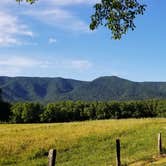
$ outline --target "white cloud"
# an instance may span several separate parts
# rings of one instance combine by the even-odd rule
[[[53,44],[57,42],[56,38],[52,37],[51,36],[48,40],[49,44]]]
[[[72,70],[73,71],[85,71],[89,69],[93,66],[92,62],[88,61],[89,60],[79,59],[49,59],[49,62],[47,63],[47,67],[51,69],[59,69],[63,71],[65,70],[66,71]]]
[[[43,63],[39,61],[34,59],[20,56],[16,56],[9,58],[10,57],[2,58],[0,60],[0,64],[1,68],[3,66],[7,67],[6,66],[14,67],[23,68],[36,67],[34,66],[40,65]]]
[[[49,2],[51,5],[62,6],[76,5],[81,4],[90,4],[91,5],[97,3],[95,2],[99,2],[99,0],[49,0]],[[41,0],[41,3],[46,2],[44,3],[48,3],[48,0]]]
[[[39,0],[35,3],[38,5],[42,4],[47,5],[63,6],[76,5],[83,4],[92,5],[100,1],[101,0],[48,0],[50,1],[46,0]],[[14,1],[16,0],[1,0],[1,7],[2,5],[5,6],[13,5],[17,5],[19,4]],[[26,3],[22,2],[21,5],[25,4]]]
[[[12,67],[8,66],[3,67],[3,71],[1,68],[1,65],[0,68],[0,75],[3,76],[13,76],[11,77],[21,75],[21,70],[20,69],[16,67]]]
[[[47,63],[47,68],[54,69],[52,68],[57,69],[59,69],[64,71],[65,70],[67,71],[72,70],[79,71],[77,70],[81,71],[85,71],[89,69],[93,66],[92,62],[88,61],[89,60],[77,59],[61,59],[61,58],[59,59],[55,58],[57,59],[48,59],[49,61]]]
[[[25,75],[25,73],[30,75],[34,74],[34,71],[36,71],[36,73],[40,71],[41,72],[40,74],[48,73],[54,71],[66,71],[68,72],[70,70],[78,72],[81,71],[86,71],[92,67],[92,63],[90,61],[86,60],[78,60],[72,59],[74,60],[68,59],[59,59],[49,58],[45,59],[38,57],[39,58],[35,58],[24,56],[2,56],[4,57],[0,57],[0,75],[14,76],[19,75]]]
[[[34,35],[32,31],[30,30],[29,29],[26,25],[21,23],[16,16],[13,16],[13,15],[3,11],[1,11],[0,14],[0,46],[13,45],[21,45],[22,43],[22,41],[18,39],[18,35],[19,37],[23,36],[32,37]]]
[[[86,70],[90,68],[91,66],[92,68],[92,63],[87,60],[72,60],[71,63],[71,67],[76,68],[74,69]]]
[[[23,73],[29,69],[41,65],[41,64],[42,63],[37,60],[21,56],[15,56],[11,57],[9,56],[5,56],[0,58],[0,75],[13,76],[22,75],[22,73]]]
[[[11,11],[12,13],[13,14],[5,13],[7,18],[8,17],[10,16],[11,23],[13,23],[17,26],[17,30],[19,27],[19,34],[23,35],[33,35],[32,31],[25,25],[22,26],[22,25],[19,20],[19,19],[24,18],[24,14],[26,14],[31,17],[35,18],[39,20],[45,24],[48,24],[63,30],[66,30],[75,32],[88,33],[93,32],[89,30],[89,25],[78,16],[74,14],[72,10],[66,7],[73,5],[80,5],[78,4],[85,5],[92,5],[98,1],[99,0],[46,0],[40,0],[35,3],[37,4],[31,5],[31,6],[24,3],[21,3],[22,6],[18,7],[19,5],[14,1],[16,0],[2,0],[0,9],[3,9],[0,11],[4,11],[4,9],[7,9],[7,11]],[[23,43],[17,39],[17,41],[13,42],[12,43],[5,39],[3,39],[4,45],[8,45],[13,44],[21,45]],[[11,40],[16,39],[16,37],[10,36]],[[12,25],[10,24],[9,28]],[[20,17],[16,17],[16,15],[18,16]],[[1,23],[0,21],[0,25],[2,25]],[[23,32],[27,32],[25,33],[23,34]],[[0,44],[2,45],[2,41]]]
[[[12,0],[1,0],[1,6],[8,5],[12,5],[10,4],[16,3]]]
[[[0,39],[0,46],[13,45],[20,45],[21,44],[20,41],[17,40],[17,39],[10,36],[1,36]]]
[[[33,11],[32,10],[24,13],[31,16],[32,16],[41,21],[48,24],[59,28],[62,29],[73,31],[82,32],[90,32],[89,29],[89,25],[87,24],[76,16],[71,12],[65,9],[57,8],[52,8],[54,9],[49,9]]]

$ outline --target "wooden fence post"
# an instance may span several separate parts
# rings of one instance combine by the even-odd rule
[[[158,136],[158,154],[161,155],[162,153],[162,142],[161,133],[159,133]]]
[[[50,149],[49,152],[48,157],[49,163],[48,161],[48,166],[55,166],[56,162],[56,150],[54,149]]]
[[[120,140],[118,138],[116,141],[116,156],[117,154],[116,159],[116,166],[121,166],[120,153]]]

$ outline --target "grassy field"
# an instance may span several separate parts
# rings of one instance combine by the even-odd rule
[[[116,138],[120,138],[121,142],[122,165],[131,165],[135,166],[142,165],[166,165],[166,159],[162,158],[158,160],[157,157],[157,134],[162,131],[163,143],[164,147],[166,147],[166,119],[131,119],[129,120],[108,120],[94,121],[82,122],[68,123],[46,124],[0,124],[0,165],[5,166],[5,165],[18,166],[43,166],[47,165],[47,155],[50,148],[57,148],[57,166],[108,166],[115,165],[115,142]]]

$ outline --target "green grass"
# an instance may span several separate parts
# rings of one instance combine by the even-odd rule
[[[147,162],[152,165],[151,161],[154,161],[154,156],[157,156],[157,134],[162,131],[163,144],[166,148],[166,119],[132,119],[128,120],[108,120],[96,121],[80,122],[68,123],[46,124],[0,124],[0,165],[5,166],[5,165],[10,166],[43,166],[47,165],[47,156],[50,148],[57,148],[57,166],[106,166],[115,165],[115,142],[116,138],[120,138],[121,142],[121,149],[122,163],[123,165],[138,164],[142,165],[142,163]],[[153,163],[161,166],[164,162],[166,166],[166,160],[162,159],[160,161],[156,161]]]

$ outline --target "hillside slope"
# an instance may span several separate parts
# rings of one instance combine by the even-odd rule
[[[19,101],[31,101],[50,102],[62,100],[83,100],[87,101],[98,100],[133,100],[153,98],[166,98],[166,82],[135,82],[113,76],[109,76],[105,77],[101,77],[89,82],[85,81],[80,81],[71,79],[57,78],[51,78],[29,77],[0,77],[0,87],[3,92],[3,98],[8,101],[12,102]]]

